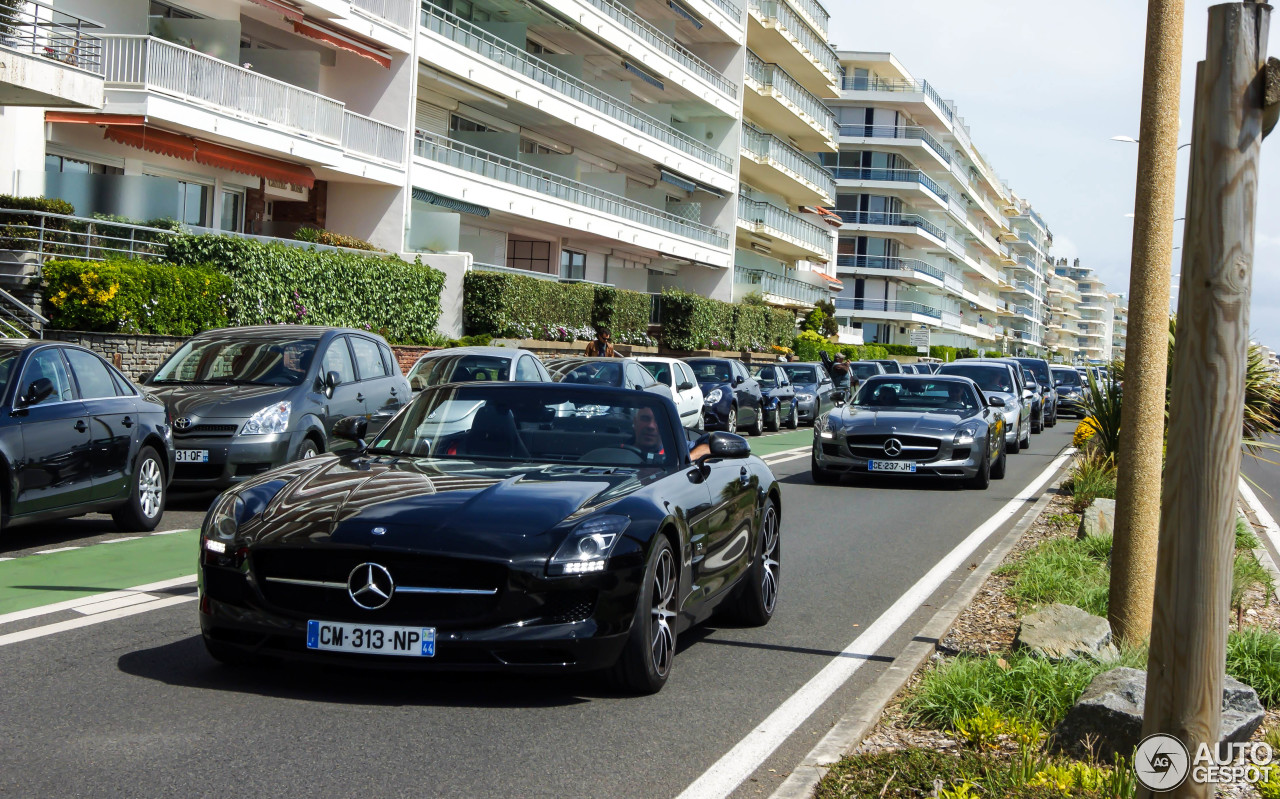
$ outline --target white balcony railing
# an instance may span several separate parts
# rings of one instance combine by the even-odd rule
[[[344,114],[344,123],[342,143],[344,149],[399,165],[403,165],[406,157],[406,135],[404,130],[396,127],[347,110]]]
[[[412,0],[352,0],[353,6],[369,14],[386,21],[406,31],[412,31],[417,3]]]
[[[742,147],[756,158],[770,160],[817,187],[819,191],[831,198],[836,196],[836,184],[830,172],[797,149],[776,136],[762,131],[744,122],[742,128]]]
[[[771,89],[778,95],[787,100],[809,118],[807,122],[822,129],[827,138],[834,140],[839,132],[834,112],[818,97],[806,89],[788,73],[776,64],[766,62],[748,49],[746,76],[760,85],[767,92]]]
[[[99,37],[88,32],[101,28],[98,24],[54,8],[52,5],[34,0],[8,0],[0,4],[0,45],[102,76],[102,43]]]
[[[829,229],[810,222],[791,212],[764,201],[756,201],[739,194],[738,207],[740,221],[745,222],[754,229],[763,227],[802,243],[806,247],[818,253],[829,253],[832,246],[832,237]]]
[[[146,89],[179,96],[189,101],[214,107],[230,114],[277,127],[299,135],[337,144],[343,142],[344,110],[343,103],[160,39],[133,35],[104,35],[105,76],[107,83],[140,86]]]
[[[773,27],[778,27],[797,41],[800,47],[810,60],[824,72],[832,77],[833,82],[839,79],[840,71],[838,55],[825,40],[825,32],[821,37],[787,5],[777,0],[750,0],[749,9],[764,20],[773,20]]]
[[[736,267],[734,271],[734,283],[751,286],[762,293],[791,300],[800,304],[813,305],[830,297],[829,290],[792,277],[777,274],[763,270]]]

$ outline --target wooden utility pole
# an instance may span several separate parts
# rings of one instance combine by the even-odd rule
[[[1194,756],[1199,744],[1219,742],[1233,552],[1233,530],[1240,461],[1259,156],[1263,130],[1265,52],[1271,6],[1254,2],[1236,2],[1210,7],[1207,57],[1198,68],[1172,387],[1170,425],[1143,734],[1160,732],[1177,736]],[[1209,799],[1215,788],[1188,780],[1170,796]]]
[[[1122,643],[1142,645],[1150,634],[1160,510],[1172,248],[1175,204],[1184,8],[1183,0],[1149,0],[1148,9],[1131,261],[1128,336],[1125,352],[1124,394],[1118,451],[1118,478],[1108,613],[1113,635]]]

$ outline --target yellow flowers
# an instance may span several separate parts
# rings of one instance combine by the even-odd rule
[[[1091,791],[1102,790],[1109,786],[1112,770],[1107,767],[1094,766],[1080,762],[1075,762],[1068,765],[1052,764],[1040,771],[1029,781],[1028,785],[1048,788],[1069,796],[1073,790],[1087,790]]]
[[[1098,431],[1097,421],[1090,417],[1085,417],[1078,425],[1073,436],[1073,446],[1079,447],[1094,436]]]

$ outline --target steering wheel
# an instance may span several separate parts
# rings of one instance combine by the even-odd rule
[[[639,466],[645,463],[644,452],[634,445],[623,445],[618,447],[609,447],[593,449],[581,456],[580,461],[588,463],[602,463],[620,466]]]

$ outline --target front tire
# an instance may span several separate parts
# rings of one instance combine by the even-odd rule
[[[1007,442],[1002,434],[999,447],[1000,451],[996,462],[992,467],[990,476],[994,479],[1003,479],[1007,471]]]
[[[798,410],[794,402],[791,407],[791,411],[788,423],[787,424],[788,429],[796,430],[799,426]]]
[[[747,431],[754,436],[759,436],[763,435],[765,430],[764,421],[765,412],[762,405],[761,407],[756,409],[756,417],[752,427]]]
[[[767,420],[766,427],[770,432],[776,432],[780,430],[781,426],[781,407],[775,410],[769,419]]]
[[[737,407],[732,405],[727,416],[725,428],[727,432],[736,434],[738,427]]]
[[[128,498],[123,504],[112,511],[112,519],[121,532],[149,532],[155,529],[163,516],[166,496],[165,470],[159,456],[151,446],[140,449],[135,466]]]
[[[839,473],[829,470],[820,465],[815,457],[811,457],[811,478],[815,484],[824,485],[834,485],[840,481],[840,477]]]
[[[765,505],[758,537],[759,546],[732,608],[732,614],[736,619],[749,626],[763,626],[770,621],[775,610],[779,591],[780,563],[780,522],[774,502],[771,498]]]
[[[639,592],[630,634],[621,655],[610,671],[613,679],[624,690],[638,694],[652,694],[661,690],[669,676],[675,652],[676,642],[675,618],[678,601],[678,573],[672,548],[666,537],[659,534],[645,570],[644,582]]]
[[[1025,436],[1019,443],[1019,448],[1022,450],[1028,450],[1031,444],[1030,438],[1031,434],[1029,429]]]
[[[308,438],[303,441],[295,460],[303,460],[317,457],[320,453],[320,449],[313,439]]]
[[[1031,433],[1038,434],[1044,430],[1044,426],[1043,409],[1038,417],[1033,414],[1031,421]]]
[[[992,463],[988,448],[984,446],[984,453],[982,462],[979,466],[978,472],[974,477],[969,479],[969,487],[980,490],[986,490],[989,486],[991,481]]]

